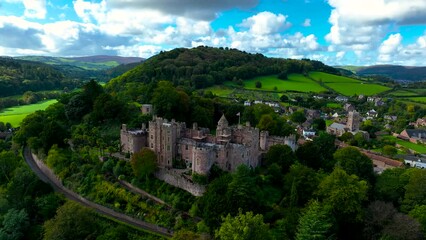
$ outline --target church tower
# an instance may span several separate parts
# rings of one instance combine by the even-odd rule
[[[230,127],[229,129],[229,124],[225,116],[223,114],[218,123],[216,131],[216,136],[218,140],[223,142],[228,141],[230,140],[231,132]]]
[[[354,111],[351,111],[348,113],[347,128],[349,128],[349,131],[354,132],[358,131],[360,126],[360,118],[359,111],[358,113],[355,109]]]

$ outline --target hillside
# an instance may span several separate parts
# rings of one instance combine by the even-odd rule
[[[54,65],[61,69],[65,69],[70,68],[70,66],[80,69],[92,71],[96,71],[105,70],[124,64],[134,63],[143,61],[145,59],[134,57],[127,57],[113,56],[99,55],[97,56],[74,57],[72,58],[55,57],[45,56],[31,56],[15,57],[17,59],[40,62],[45,63],[50,65]]]
[[[27,91],[37,91],[59,89],[63,89],[64,87],[73,88],[78,84],[66,78],[62,72],[49,65],[42,63],[20,60],[4,57],[0,57],[0,97],[10,96],[22,94]]]
[[[234,49],[205,47],[204,46],[190,49],[179,48],[167,52],[163,52],[147,60],[130,71],[110,81],[107,88],[113,91],[118,91],[124,88],[126,83],[135,82],[149,83],[153,81],[164,80],[172,81],[174,84],[199,89],[219,84],[228,81],[239,82],[259,76],[263,76],[275,74],[307,73],[314,70],[335,73],[339,72],[335,69],[325,65],[318,61],[268,58],[260,54],[252,54]]]
[[[412,67],[408,66],[388,65],[376,65],[374,66],[362,67],[346,66],[340,67],[349,70],[361,76],[380,75],[388,77],[394,80],[417,81],[422,81],[426,80],[426,67]]]

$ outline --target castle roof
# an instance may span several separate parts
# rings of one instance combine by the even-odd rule
[[[225,126],[223,125],[228,125],[228,122],[224,114],[223,114],[219,121],[218,120],[218,125]]]

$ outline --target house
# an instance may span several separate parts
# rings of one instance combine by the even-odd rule
[[[403,159],[405,164],[410,166],[413,167],[424,169],[426,169],[426,158],[422,157],[420,157],[413,155],[401,155],[403,156],[398,156],[398,157]]]
[[[389,122],[393,122],[397,120],[397,116],[393,115],[386,115],[384,116],[384,120],[385,120]]]
[[[405,129],[398,135],[398,139],[399,138],[410,141],[410,142],[415,143],[421,142],[424,143],[426,142],[426,129]]]
[[[331,125],[327,127],[327,133],[334,135],[339,136],[343,135],[348,130],[345,124],[337,123],[332,123]]]
[[[347,102],[348,101],[348,97],[342,96],[337,96],[335,99],[336,101],[341,102]]]
[[[416,128],[425,127],[426,125],[426,117],[422,117],[424,118],[418,118],[416,122],[415,121],[414,125]]]
[[[367,119],[372,119],[377,117],[378,115],[377,111],[376,111],[373,109],[372,109],[368,111],[367,114]]]
[[[344,108],[346,112],[350,112],[355,110],[355,107],[350,103],[346,103],[344,106]]]
[[[244,102],[244,106],[251,106],[251,101],[247,100]]]
[[[306,130],[304,129],[302,133],[303,137],[306,138],[312,138],[314,135],[315,137],[316,131],[312,129]]]
[[[305,112],[305,115],[307,119],[315,119],[320,117],[321,115],[320,111],[318,110],[307,109]]]
[[[375,97],[368,97],[367,100],[367,102],[374,102],[375,101]]]
[[[376,98],[374,102],[375,102],[375,106],[384,106],[385,104],[386,103],[379,98]]]

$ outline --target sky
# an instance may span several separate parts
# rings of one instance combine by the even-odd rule
[[[261,53],[269,57],[290,58],[308,58],[322,61],[330,65],[356,65],[393,64],[413,66],[426,66],[426,0],[75,0],[71,1],[59,0],[0,0],[0,56],[42,55],[53,56],[74,56],[107,55],[134,56],[147,58],[156,54],[160,51],[181,47],[189,48],[203,45],[207,46],[236,48],[251,53]]]

